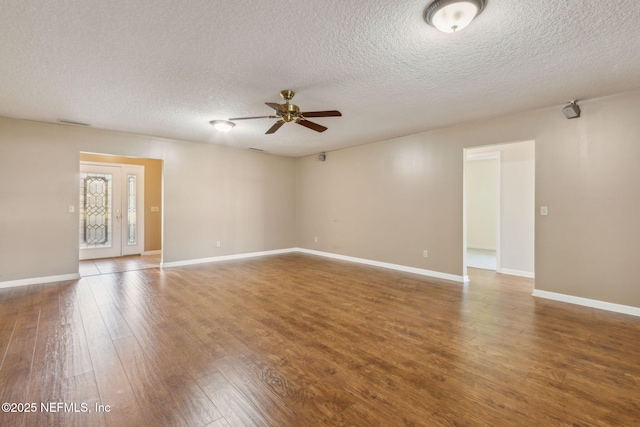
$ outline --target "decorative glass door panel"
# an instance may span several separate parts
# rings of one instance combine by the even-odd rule
[[[121,256],[121,242],[120,237],[121,231],[120,218],[120,179],[121,173],[120,168],[111,166],[89,165],[81,164],[79,187],[80,191],[79,210],[80,223],[79,237],[80,259],[104,258]]]
[[[142,254],[144,250],[144,167],[135,165],[122,165],[123,193],[123,202],[122,211],[126,214],[123,218],[124,222],[122,241],[123,241],[122,250],[123,255]]]
[[[144,250],[143,223],[144,217],[143,180],[145,167],[133,165],[116,165],[86,162],[80,164],[79,237],[80,259],[93,259],[135,254],[141,254]]]
[[[127,188],[128,192],[127,201],[127,245],[137,245],[137,223],[136,219],[137,207],[137,190],[136,186],[137,176],[134,174],[127,174]]]
[[[81,221],[81,233],[80,249],[103,247],[112,247],[112,230],[113,226],[110,222],[112,207],[111,199],[113,174],[106,174],[102,175],[85,173],[81,175],[81,201],[80,205]]]

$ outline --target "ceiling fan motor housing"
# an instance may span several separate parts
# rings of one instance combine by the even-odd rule
[[[285,122],[290,122],[298,118],[299,116],[299,111],[300,111],[298,106],[291,104],[287,103],[282,106],[287,109],[287,113],[283,113],[282,117]]]

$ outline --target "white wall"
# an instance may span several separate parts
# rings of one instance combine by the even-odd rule
[[[509,144],[501,147],[501,259],[500,266],[501,272],[533,277],[535,268],[535,143],[531,141],[514,144]]]
[[[466,210],[467,230],[467,248],[491,250],[496,250],[497,246],[498,192],[498,159],[491,159],[467,160],[465,171]]]

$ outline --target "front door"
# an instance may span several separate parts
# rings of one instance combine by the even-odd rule
[[[144,250],[143,223],[144,219],[143,194],[144,167],[135,165],[120,165],[83,162],[80,166],[80,227],[79,234],[80,260],[89,259],[117,257],[124,255],[141,254]]]

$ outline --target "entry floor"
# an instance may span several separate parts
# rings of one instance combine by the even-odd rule
[[[497,267],[497,259],[495,250],[485,250],[467,248],[467,266],[470,267],[483,269],[496,271]]]
[[[89,260],[83,260],[79,262],[79,272],[81,277],[128,271],[132,271],[160,267],[161,261],[161,254],[156,254],[152,255],[137,255],[112,258],[108,258]]]

